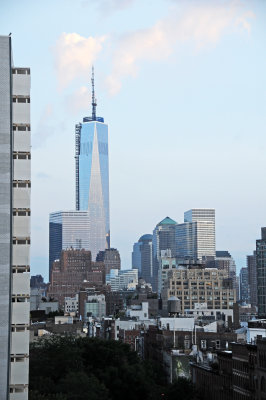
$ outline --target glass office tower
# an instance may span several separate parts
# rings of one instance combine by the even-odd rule
[[[94,78],[92,75],[92,116],[83,118],[83,123],[76,124],[75,137],[76,178],[76,210],[87,211],[90,221],[90,236],[89,240],[93,259],[95,259],[98,252],[106,248],[110,248],[110,233],[109,210],[109,170],[108,147],[108,125],[104,123],[103,117],[96,117],[96,101],[94,95]]]

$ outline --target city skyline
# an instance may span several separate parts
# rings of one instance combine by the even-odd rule
[[[3,1],[1,17],[2,34],[12,33],[14,64],[31,66],[32,77],[32,172],[32,274],[40,273],[48,277],[48,218],[51,211],[73,209],[75,202],[74,141],[73,132],[76,122],[89,112],[89,82],[91,65],[95,64],[99,113],[105,116],[110,128],[110,209],[112,231],[111,246],[120,249],[123,269],[130,268],[132,244],[143,234],[152,232],[155,223],[168,215],[179,223],[183,221],[183,210],[195,207],[216,209],[216,249],[228,250],[236,260],[238,271],[245,266],[246,255],[253,252],[262,226],[266,226],[265,190],[261,184],[266,140],[262,128],[265,124],[265,107],[266,97],[264,92],[266,59],[264,54],[266,5],[258,1],[189,2],[159,1],[143,5],[140,1],[97,2],[78,1],[73,8],[72,2],[59,1],[48,7],[29,1],[25,4]],[[27,14],[27,24],[19,17]],[[46,19],[52,20],[47,32]],[[171,15],[179,22],[175,28]],[[91,18],[88,26],[88,14]]]

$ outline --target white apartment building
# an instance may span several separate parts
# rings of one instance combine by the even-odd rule
[[[113,291],[126,290],[131,290],[135,289],[138,283],[138,269],[122,270],[112,270],[111,268],[110,274],[107,275],[106,280],[106,284],[112,285],[111,286],[111,290]]]
[[[76,293],[75,297],[65,297],[65,301],[64,308],[65,312],[78,312],[79,302],[79,295],[77,294]]]
[[[0,36],[0,161],[0,273],[0,389],[0,400],[26,400],[28,396],[29,346],[30,281],[30,223],[31,153],[30,104],[30,68],[18,68],[13,66],[12,57],[11,40],[10,36]]]

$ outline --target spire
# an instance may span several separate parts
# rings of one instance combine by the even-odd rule
[[[92,120],[95,121],[96,121],[96,108],[97,104],[95,96],[94,83],[94,66],[92,66],[92,76],[91,80],[92,88]]]

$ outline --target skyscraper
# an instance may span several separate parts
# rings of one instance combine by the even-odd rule
[[[242,303],[246,303],[249,304],[250,302],[250,296],[248,280],[248,268],[246,267],[242,268],[241,268],[239,276],[240,286],[240,299]]]
[[[248,281],[250,289],[250,301],[252,306],[257,306],[257,278],[256,259],[256,253],[254,250],[253,255],[247,255],[247,259],[248,277]]]
[[[166,250],[169,257],[174,257],[176,252],[175,229],[176,231],[177,222],[168,217],[159,222],[156,226],[153,232],[153,240],[152,244],[153,248],[153,262],[151,279],[151,283],[154,291],[157,291],[158,287],[158,272],[161,254],[165,255]]]
[[[144,279],[148,283],[152,283],[153,271],[153,261],[152,244],[152,240],[153,236],[150,234],[146,234],[141,236],[137,243],[133,244],[132,261],[132,269],[138,269],[139,273],[139,277]]]
[[[88,211],[90,223],[90,232],[89,241],[93,260],[99,251],[110,247],[110,233],[109,210],[109,171],[108,148],[108,125],[104,123],[104,118],[96,116],[96,101],[94,91],[94,73],[92,69],[92,117],[83,117],[83,123],[76,124],[75,137],[76,180],[76,210]]]
[[[0,400],[24,398],[28,398],[29,317],[30,307],[29,299],[30,295],[30,207],[31,174],[30,169],[31,162],[30,143],[30,68],[17,68],[13,66],[12,57],[11,36],[0,36],[0,211],[0,339]]]
[[[198,259],[202,261],[203,257],[215,256],[215,209],[192,209],[184,213],[184,224],[178,224],[176,228],[176,256],[179,258],[184,258],[188,257],[194,259]]]
[[[256,256],[257,278],[257,282],[258,302],[258,314],[260,318],[266,318],[266,227],[261,227],[261,239],[256,241]]]

